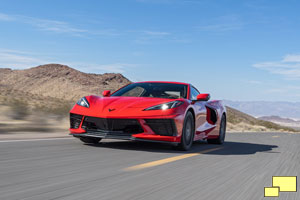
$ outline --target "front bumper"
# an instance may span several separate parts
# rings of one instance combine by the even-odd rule
[[[145,135],[144,136],[140,135],[138,137],[134,137],[133,135],[129,137],[120,136],[110,135],[102,135],[90,133],[72,134],[73,133],[69,134],[77,138],[82,137],[86,137],[108,139],[128,140],[135,141],[153,142],[171,144],[175,145],[179,143],[181,143],[177,141],[176,137],[167,136],[163,136],[157,137],[158,136],[153,137],[149,137]]]
[[[70,135],[73,135],[75,137],[87,137],[100,138],[115,139],[130,140],[147,141],[169,143],[175,143],[173,144],[180,143],[181,133],[176,130],[181,130],[181,116],[165,116],[162,118],[151,118],[143,119],[145,118],[127,119],[118,119],[98,118],[87,116],[80,115],[76,116],[76,123],[74,123],[74,114],[71,114],[71,122]],[[124,124],[124,120],[129,120],[130,124],[130,120],[135,120],[140,127],[140,129],[128,129]],[[120,120],[123,124],[117,124]],[[132,128],[132,123],[129,127]]]

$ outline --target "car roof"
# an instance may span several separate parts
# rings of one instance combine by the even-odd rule
[[[134,82],[137,83],[164,83],[177,84],[190,85],[189,83],[180,82],[168,81],[143,81],[141,82]]]

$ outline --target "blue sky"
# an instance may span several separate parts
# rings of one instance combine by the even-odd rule
[[[2,0],[0,10],[0,67],[7,67],[17,69],[22,69],[48,63],[61,63],[85,72],[96,73],[116,72],[121,73],[133,81],[154,80],[167,80],[189,82],[196,86],[201,92],[210,92],[215,99],[244,100],[290,101],[300,101],[300,2],[296,0],[277,1],[257,0],[246,1],[178,0],[119,0],[101,1],[53,0],[49,1],[31,0],[24,1]]]

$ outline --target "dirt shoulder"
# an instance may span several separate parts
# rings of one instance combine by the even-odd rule
[[[56,138],[71,138],[72,136],[71,137],[67,131],[65,132],[48,133],[38,132],[14,132],[16,133],[11,132],[6,134],[5,133],[1,133],[0,136],[0,141],[3,140],[16,140],[33,139],[39,139]]]

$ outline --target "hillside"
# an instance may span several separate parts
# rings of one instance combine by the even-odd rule
[[[269,121],[261,120],[239,111],[233,108],[226,106],[227,110],[228,122],[228,126],[229,130],[234,131],[254,131],[252,132],[261,131],[279,131],[296,132],[296,130],[292,128],[280,125]]]
[[[10,95],[14,95],[16,92],[20,97],[20,93],[25,93],[25,97],[29,94],[43,98],[58,99],[65,101],[77,101],[80,97],[91,94],[100,95],[103,90],[114,90],[126,84],[130,83],[130,81],[122,75],[117,73],[95,74],[84,73],[64,65],[56,64],[48,64],[23,70],[0,69],[0,86],[1,94]]]
[[[277,116],[261,116],[263,117],[259,117],[259,119],[267,121],[274,121],[280,123],[300,123],[300,121],[298,120],[296,120],[288,118],[284,118]]]
[[[103,90],[115,90],[126,84],[130,83],[130,81],[122,75],[117,73],[95,74],[84,73],[64,65],[56,64],[49,64],[22,70],[13,70],[6,68],[0,68],[0,103],[9,104],[15,104],[20,102],[28,104],[30,107],[45,110],[47,111],[52,110],[64,112],[70,108],[70,106],[80,98],[84,96],[93,94],[97,95],[101,95]]]

